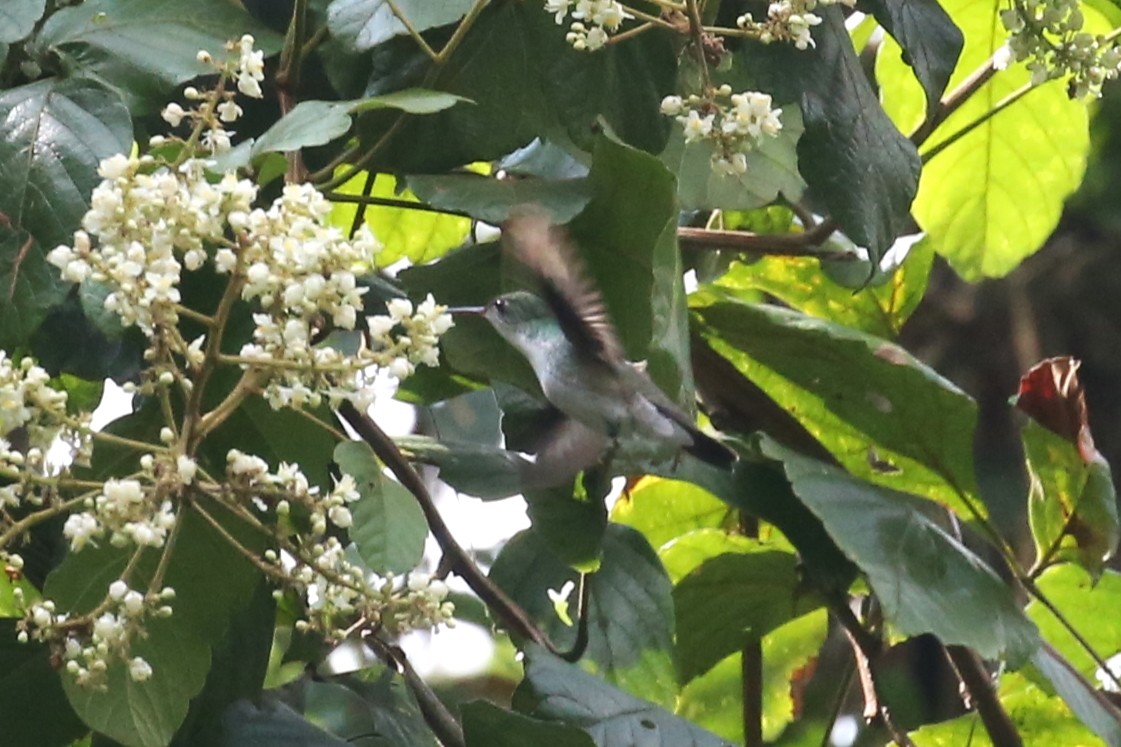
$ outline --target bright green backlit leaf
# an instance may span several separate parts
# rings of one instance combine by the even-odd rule
[[[695,529],[720,527],[729,515],[729,507],[706,490],[690,483],[649,477],[644,479],[617,501],[611,510],[611,520],[633,527],[644,534],[653,547],[661,548],[667,543]]]
[[[1047,569],[1037,580],[1038,587],[1047,597],[1074,625],[1077,630],[1104,659],[1121,652],[1121,615],[1116,614],[1121,607],[1121,574],[1107,569],[1095,585],[1088,572],[1072,564],[1064,564]],[[1027,608],[1028,615],[1035,621],[1046,640],[1056,647],[1076,670],[1094,683],[1098,666],[1073,637],[1039,601],[1032,601]]]
[[[1004,276],[1040,247],[1057,224],[1065,199],[1081,182],[1089,146],[1087,105],[1068,98],[1063,80],[1041,86],[938,153],[925,164],[912,212],[935,244],[935,249],[967,280]],[[1006,5],[998,0],[948,0],[941,4],[965,34],[965,47],[948,87],[952,90],[1007,41],[1007,34],[996,16]],[[910,69],[901,60],[898,44],[886,38],[877,58],[876,73],[880,85],[884,109],[905,133],[914,130],[923,116],[925,98]],[[998,74],[944,121],[920,149],[925,156],[1030,80],[1025,65],[1017,64]],[[1092,28],[1096,13],[1085,11]]]

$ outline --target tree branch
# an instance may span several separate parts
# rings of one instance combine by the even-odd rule
[[[466,747],[465,736],[459,723],[435,693],[411,666],[403,650],[382,640],[375,635],[370,635],[363,638],[386,663],[392,665],[404,679],[406,685],[415,698],[424,719],[443,747]]]
[[[995,747],[1023,747],[1023,741],[996,694],[992,682],[981,661],[975,652],[963,646],[951,645],[944,647],[947,656],[969,693],[972,706],[976,709]]]
[[[749,232],[722,230],[713,230],[695,227],[678,227],[679,246],[683,249],[696,251],[711,250],[729,250],[781,256],[807,256],[837,260],[856,260],[856,255],[850,252],[819,248],[821,244],[838,228],[836,222],[831,219],[827,219],[803,233],[781,234],[757,234]]]
[[[345,401],[339,408],[339,414],[371,448],[393,473],[401,484],[414,495],[424,514],[431,531],[444,554],[444,564],[461,577],[480,598],[498,617],[507,629],[544,647],[558,657],[564,655],[543,631],[539,629],[524,610],[511,599],[479,569],[467,552],[458,544],[440,515],[422,478],[405,458],[390,437],[367,415]]]

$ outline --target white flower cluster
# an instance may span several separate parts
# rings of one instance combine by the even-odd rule
[[[811,34],[811,29],[822,22],[821,17],[813,12],[819,6],[826,6],[840,3],[852,7],[857,0],[778,0],[769,4],[766,20],[756,21],[750,13],[737,18],[737,26],[746,31],[761,42],[767,44],[778,41],[791,43],[798,49],[802,50],[816,46]]]
[[[133,546],[162,547],[176,520],[173,502],[162,491],[162,486],[146,486],[136,479],[111,479],[106,481],[98,496],[85,501],[87,510],[71,514],[64,523],[63,534],[69,541],[71,550],[76,552],[108,534],[110,544],[116,547]]]
[[[733,94],[730,86],[726,84],[716,89],[709,98],[693,95],[684,99],[679,96],[666,96],[661,103],[661,110],[664,115],[673,117],[682,125],[686,144],[709,139],[714,142],[713,166],[717,173],[725,175],[746,173],[747,167],[746,154],[758,147],[766,137],[776,137],[782,129],[781,108],[773,108],[771,95],[750,91]]]
[[[89,280],[109,285],[110,291],[104,302],[105,308],[117,314],[126,326],[136,325],[150,337],[175,326],[178,321],[179,283],[182,269],[196,270],[206,262],[208,246],[225,243],[229,216],[248,213],[257,192],[255,184],[229,173],[214,184],[207,179],[204,161],[189,159],[176,169],[159,163],[151,156],[112,156],[102,161],[98,172],[103,181],[93,190],[90,209],[82,220],[83,229],[75,233],[73,246],[58,246],[46,256],[49,262],[59,268],[64,279],[80,283]],[[178,352],[185,352],[185,345],[171,345]],[[97,237],[98,245],[94,248],[90,236]]]
[[[270,473],[266,462],[259,457],[233,449],[227,453],[227,476],[232,486],[247,489],[253,496],[253,502],[263,511],[273,510],[279,515],[288,515],[294,502],[306,508],[311,537],[319,537],[327,532],[328,523],[340,528],[349,528],[353,520],[348,505],[360,498],[354,479],[345,474],[328,494],[321,495],[318,487],[312,486],[297,465],[282,462],[275,473]]]
[[[430,294],[415,310],[408,299],[393,299],[387,303],[388,315],[366,317],[372,346],[381,356],[392,359],[387,367],[388,372],[397,379],[405,379],[413,373],[417,364],[438,366],[438,338],[453,326],[453,320],[444,307],[437,305]],[[393,335],[395,329],[401,329],[403,334]]]
[[[20,642],[34,640],[50,644],[66,670],[79,686],[100,690],[106,690],[109,668],[115,659],[124,663],[131,679],[139,682],[150,678],[153,671],[149,663],[140,656],[130,656],[132,642],[145,634],[145,621],[150,617],[168,617],[173,613],[169,603],[175,597],[174,589],[167,587],[158,592],[143,593],[129,588],[125,580],[119,579],[109,585],[105,601],[85,619],[72,619],[68,614],[57,612],[54,602],[47,600],[32,605],[17,627]]]
[[[225,80],[231,77],[235,79],[238,92],[253,98],[262,98],[263,94],[259,83],[264,79],[264,56],[262,51],[254,49],[255,38],[248,34],[227,45],[227,51],[239,53],[237,59],[221,63],[216,62],[210,53],[203,50],[198,53],[197,58],[201,63],[212,65],[222,76],[222,82],[214,92],[199,92],[195,87],[187,87],[184,91],[184,97],[189,101],[198,101],[194,108],[184,109],[180,104],[172,102],[162,110],[161,116],[171,127],[177,127],[186,119],[193,128],[199,128],[199,142],[212,153],[220,153],[230,149],[234,132],[226,130],[225,124],[234,123],[244,112],[235,100],[235,93],[225,89]],[[164,138],[158,138],[154,144],[160,144]]]
[[[565,39],[577,51],[595,51],[605,46],[611,33],[616,32],[623,21],[632,17],[618,0],[545,0],[544,10],[554,15],[557,25],[562,24],[571,11],[572,23]]]
[[[1050,80],[1069,77],[1069,92],[1072,98],[1100,97],[1102,85],[1108,80],[1116,78],[1121,70],[1121,52],[1113,40],[1083,31],[1084,21],[1079,0],[1012,0],[1011,6],[1000,13],[1001,21],[1010,34],[1008,49],[1016,61],[1028,60],[1027,67],[1031,71],[1033,85]]]

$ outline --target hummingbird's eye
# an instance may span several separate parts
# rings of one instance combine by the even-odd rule
[[[494,307],[498,312],[503,314],[507,311],[508,307],[508,303],[506,299],[501,298],[494,300]]]

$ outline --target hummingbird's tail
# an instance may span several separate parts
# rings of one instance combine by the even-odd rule
[[[732,449],[701,431],[694,428],[690,433],[694,442],[683,450],[700,460],[722,469],[730,468],[737,458],[736,454]]]

